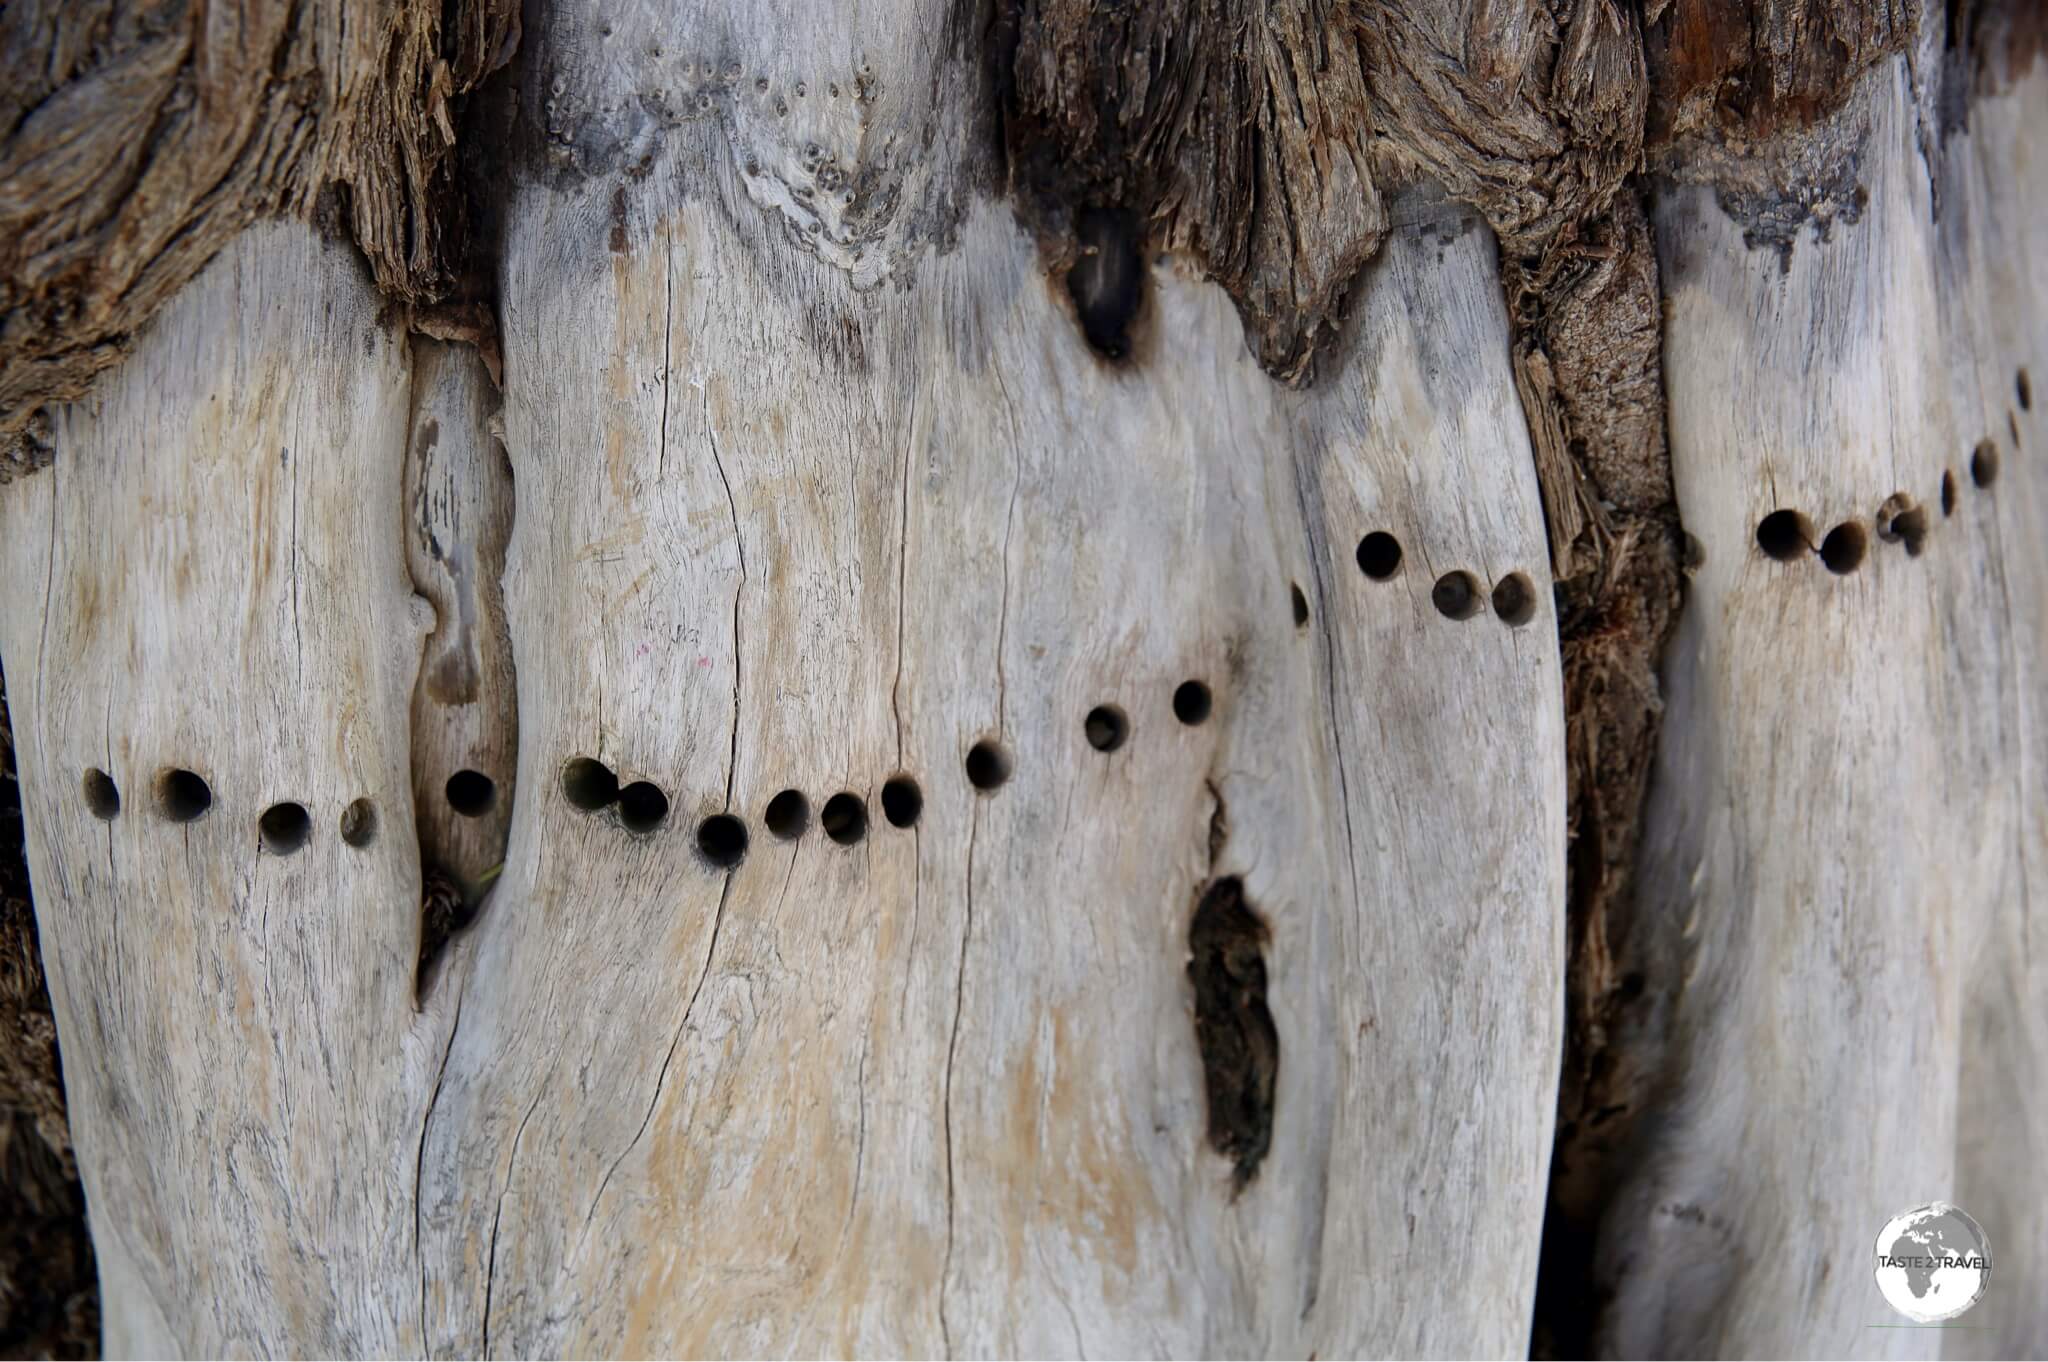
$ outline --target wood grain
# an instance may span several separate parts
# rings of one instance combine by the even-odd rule
[[[1857,222],[1804,233],[1789,253],[1744,247],[1743,226],[1702,190],[1676,190],[1659,205],[1674,473],[1686,522],[1705,550],[1667,667],[1666,734],[1645,830],[1643,924],[1669,1044],[1666,1099],[1608,1224],[1609,1346],[1620,1354],[1830,1352],[1907,1356],[2038,1351],[2043,1317],[2028,1275],[2043,1253],[2034,1188],[2043,980],[2028,944],[2043,846],[2039,763],[2044,589],[2038,419],[2015,411],[2015,371],[2048,349],[2036,260],[2040,182],[2018,128],[2048,105],[2040,75],[1976,107],[1970,131],[1943,143],[1930,180],[1913,87],[1899,62],[1852,103],[1869,201]],[[1961,1201],[2014,1256],[1966,1335],[1869,1329],[1890,1316],[1869,1280],[1872,1237],[1898,1211],[1937,1198]],[[1840,524],[1872,529],[1879,505],[1900,492],[1926,507],[1932,528],[1921,555],[1874,537],[1856,569],[1837,575],[1813,552],[1778,563],[1757,548],[1759,520],[1780,507],[1808,516],[1817,542]],[[1974,486],[1970,453],[1988,439],[2003,462],[1994,485]],[[1942,513],[1944,476],[1956,487],[1953,515]]]

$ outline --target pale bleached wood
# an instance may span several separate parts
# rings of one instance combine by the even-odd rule
[[[502,860],[514,799],[517,744],[517,701],[510,640],[504,617],[502,580],[515,503],[510,467],[495,433],[500,397],[475,349],[414,336],[410,342],[412,407],[406,453],[404,500],[405,547],[411,580],[436,611],[435,629],[427,639],[412,703],[412,773],[423,864],[445,868],[472,897],[483,890],[489,874]],[[493,783],[493,799],[481,813],[457,810],[448,799],[448,781],[462,771],[474,771]]]
[[[1256,370],[1221,294],[1160,268],[1135,364],[1112,370],[1087,350],[1008,207],[972,197],[942,147],[904,172],[901,149],[975,121],[972,106],[926,96],[949,62],[921,13],[799,16],[713,6],[683,16],[563,7],[538,36],[559,145],[595,150],[577,178],[525,185],[509,215],[503,295],[508,439],[520,500],[506,587],[521,688],[520,801],[499,889],[448,978],[462,1012],[424,1154],[431,1347],[517,1353],[1521,1353],[1526,1342],[1558,1050],[1562,894],[1562,725],[1542,526],[1488,237],[1426,212],[1362,286],[1348,349],[1312,394],[1289,394]],[[1240,1197],[1208,1145],[1185,962],[1196,892],[1215,874],[1240,874],[1274,934],[1266,952],[1282,1055],[1273,1151]],[[675,810],[651,835],[564,800],[562,765],[581,755],[663,788]],[[761,810],[782,788],[863,796],[874,828],[858,847],[768,837]],[[1530,627],[1441,617],[1428,602],[1437,573],[1531,574],[1540,610]],[[691,842],[698,820],[726,809],[748,821],[753,850],[730,876],[704,865]],[[1351,553],[1369,529],[1399,533],[1407,566],[1390,584],[1365,581]],[[913,833],[883,824],[876,794],[898,769],[919,779],[927,802]],[[968,788],[962,756],[985,736],[1014,754],[1015,776],[992,796]],[[1084,744],[1082,716],[1105,701],[1129,712],[1133,737],[1112,757]],[[823,163],[866,189],[810,233]],[[1170,696],[1190,676],[1215,688],[1214,717],[1183,728]],[[888,283],[867,291],[851,250],[883,251]],[[1308,592],[1311,628],[1293,624],[1289,581]]]
[[[1981,797],[1996,810],[1974,830],[1979,836],[2007,831],[1982,942],[1963,985],[1959,1074],[1956,1200],[1979,1217],[1992,1241],[1997,1285],[1964,1322],[1980,1327],[1944,1336],[1944,1356],[2048,1357],[2048,1210],[2048,924],[2041,915],[2048,910],[2048,419],[2048,154],[2048,66],[2038,60],[2010,89],[1972,105],[1967,137],[1954,141],[1940,163],[1944,260],[1952,266],[1950,299],[1968,318],[1950,373],[1957,409],[2001,450],[2001,472],[1991,494],[1977,498],[2001,677],[2001,734],[2011,745],[2006,765],[1987,774]],[[2022,373],[2030,402],[2020,403]]]
[[[1682,516],[1705,551],[1666,669],[1664,740],[1647,819],[1639,926],[1653,962],[1648,994],[1668,1001],[1667,1088],[1606,1231],[1605,1274],[1617,1290],[1607,1343],[1621,1355],[1936,1355],[2040,1350],[2040,1100],[2046,991],[2030,942],[2044,844],[2040,772],[2044,573],[2037,423],[2016,450],[2007,421],[2016,366],[2041,363],[2040,183],[2018,127],[2044,110],[2042,77],[1973,105],[1970,130],[1937,137],[1901,60],[1877,74],[1843,117],[1866,133],[1857,163],[1868,203],[1821,242],[1804,233],[1789,255],[1744,247],[1743,230],[1706,190],[1671,189],[1658,203],[1673,464]],[[1991,1293],[1964,1333],[1900,1330],[1872,1281],[1875,1235],[1899,1211],[1935,1198],[1959,1201],[1985,1225],[1995,1251]],[[1783,564],[1760,553],[1754,532],[1765,513],[1788,507],[1809,516],[1818,535],[1846,521],[1871,529],[1880,504],[1903,491],[1929,510],[1931,530],[1921,557],[1874,537],[1859,569],[1836,576],[1811,554]],[[1970,451],[1988,437],[2001,453],[2002,475],[1989,490],[1972,486]],[[1941,513],[1943,472],[1957,480],[1955,514]]]
[[[55,413],[56,466],[0,494],[0,549],[11,590],[0,613],[43,955],[62,1041],[67,1095],[102,1280],[106,1348],[111,1355],[398,1354],[419,1348],[421,1271],[415,1257],[414,1183],[421,1127],[450,1016],[413,1013],[421,879],[408,784],[407,710],[429,613],[411,592],[397,517],[410,385],[403,341],[379,322],[377,294],[353,253],[292,224],[251,231],[229,248],[165,312],[93,400]],[[211,786],[212,806],[194,822],[169,821],[152,787],[172,767],[193,770]],[[309,811],[311,839],[289,855],[263,847],[258,818],[284,800]],[[363,848],[342,841],[339,818],[360,797],[376,803],[380,833]],[[122,807],[110,822],[94,817],[81,782],[96,767],[118,783]]]
[[[79,1106],[115,1352],[1520,1354],[1526,1341],[1558,1059],[1563,867],[1562,715],[1541,521],[1489,237],[1438,203],[1410,204],[1316,390],[1290,393],[1257,370],[1222,293],[1159,264],[1134,363],[1114,369],[1090,353],[1012,211],[960,165],[984,157],[972,67],[942,48],[939,9],[817,15],[560,7],[535,42],[566,164],[515,195],[503,267],[507,437],[518,503],[505,592],[518,678],[519,765],[505,873],[417,1018],[410,998],[419,883],[405,733],[429,611],[409,599],[404,453],[441,409],[473,435],[475,391],[408,364],[346,256],[287,228],[245,238],[164,318],[98,405],[64,414],[60,474],[7,501],[10,569],[181,641],[159,653],[61,656],[146,696],[151,744],[116,774],[208,744],[215,810],[182,830],[131,806],[129,880],[87,888],[107,831],[80,808],[76,772],[117,713],[45,668],[40,615],[10,604],[0,643],[16,675],[38,885],[55,886],[45,933]],[[1232,874],[1271,929],[1265,952],[1280,1058],[1272,1150],[1242,1193],[1209,1143],[1186,963],[1197,895]],[[331,455],[299,469],[302,619],[284,655],[284,580],[230,571],[279,552],[272,425]],[[864,797],[873,828],[858,846],[770,839],[760,811],[783,787]],[[561,767],[580,754],[662,787],[674,810],[652,833],[566,802]],[[1430,588],[1445,571],[1531,577],[1534,621],[1444,618]],[[287,862],[255,855],[253,816],[287,792],[315,811],[315,841]],[[700,818],[728,808],[749,823],[753,850],[730,875],[705,865],[692,840]],[[129,554],[165,535],[164,506],[195,586],[167,599]],[[382,834],[366,855],[340,846],[332,820],[361,793],[379,798]],[[216,932],[211,955],[175,955],[131,901]],[[1368,529],[1402,538],[1402,573],[1369,582],[1351,556]],[[179,1077],[137,1117],[110,1095],[147,1078],[169,1036]],[[877,791],[898,770],[924,788],[915,830],[887,826]],[[986,737],[1013,757],[1010,782],[978,796],[961,762]],[[1132,737],[1110,756],[1087,746],[1081,721],[1100,702],[1128,712]],[[86,563],[72,529],[109,504],[133,517]],[[1182,726],[1170,697],[1190,677],[1214,688],[1214,714]],[[126,961],[197,967],[131,996]],[[264,493],[252,503],[208,489],[216,462]],[[239,399],[247,418],[217,430],[206,413]],[[866,196],[819,206],[829,178]]]

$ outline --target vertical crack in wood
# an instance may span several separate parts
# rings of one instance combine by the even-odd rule
[[[504,1176],[496,1197],[488,1242],[485,1290],[480,1326],[482,1341],[479,1356],[487,1358],[491,1355],[491,1315],[494,1299],[498,1242],[504,1204],[515,1177],[517,1160],[525,1130],[545,1093],[547,1085],[552,1079],[555,1067],[551,1064],[518,1127],[511,1145]]]
[[[973,895],[975,854],[982,810],[987,800],[974,799],[970,814],[970,833],[965,862],[965,893],[964,922],[956,974],[955,1004],[950,1030],[942,1097],[942,1122],[946,1163],[946,1240],[939,1285],[939,1321],[943,1346],[948,1357],[954,1356],[948,1308],[955,1238],[956,1197],[955,1192],[955,1153],[953,1137],[953,1081],[963,1012],[966,966],[973,933]]]
[[[908,394],[909,410],[902,465],[899,478],[900,488],[898,564],[898,601],[894,674],[891,687],[891,708],[896,730],[896,766],[901,769],[903,761],[904,720],[901,707],[907,591],[908,535],[910,508],[911,458],[917,443],[917,386],[913,383]]]
[[[704,419],[707,439],[716,469],[725,493],[732,522],[740,575],[733,598],[733,652],[734,656],[733,709],[727,780],[725,786],[725,809],[731,810],[737,767],[737,748],[741,719],[741,681],[743,665],[742,632],[742,601],[747,579],[744,538],[731,485],[723,466],[711,413],[707,388],[702,393]],[[669,381],[664,371],[664,392]]]
[[[605,1191],[618,1169],[645,1136],[664,1090],[667,1076],[711,969],[733,881],[733,869],[728,868],[725,873],[703,964],[657,1074],[657,1080],[640,1124],[634,1136],[609,1165],[591,1202],[579,1240],[579,1247],[587,1238]],[[793,844],[791,851],[793,868],[795,849]]]
[[[423,1233],[422,1191],[426,1148],[433,1114],[442,1092],[448,1065],[460,1028],[464,990],[458,988],[453,1006],[453,1014],[446,1043],[436,1071],[435,1083],[421,1116],[419,1139],[416,1150],[415,1175],[412,1195],[414,1215],[413,1251],[420,1282],[420,1350],[423,1357],[432,1356],[428,1312],[428,1269],[422,1245]]]

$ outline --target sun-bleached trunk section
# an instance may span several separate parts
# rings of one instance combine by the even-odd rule
[[[356,257],[301,226],[280,224],[243,235],[159,318],[93,399],[55,412],[56,466],[0,494],[0,552],[11,589],[0,613],[42,947],[62,1043],[67,1095],[102,1281],[109,1355],[412,1353],[419,1348],[420,1276],[414,1255],[413,1183],[420,1127],[448,1018],[413,1013],[420,877],[409,787],[407,717],[427,613],[412,594],[396,519],[410,384],[403,341],[378,322],[378,297]]]
[[[1094,354],[1010,211],[957,169],[980,112],[950,82],[943,24],[912,14],[793,15],[716,5],[678,17],[559,8],[533,50],[557,164],[522,187],[508,219],[503,298],[507,439],[519,496],[506,591],[520,687],[520,798],[495,896],[449,970],[462,1014],[423,1155],[430,1347],[517,1353],[1519,1353],[1525,1348],[1558,1055],[1562,902],[1562,721],[1543,532],[1488,236],[1440,210],[1397,238],[1361,293],[1347,350],[1312,394],[1289,393],[1259,371],[1220,292],[1156,267],[1123,365]],[[1402,546],[1382,581],[1360,570],[1359,541],[1378,530]],[[1261,962],[1190,947],[1200,910]],[[1213,1145],[1198,1014],[1230,1119]]]
[[[1981,568],[1958,564],[1960,575],[1987,569],[2001,683],[1999,729],[2011,744],[2004,765],[1987,773],[1982,798],[2009,802],[2010,820],[1986,818],[1975,833],[2007,832],[1981,942],[1965,978],[1962,1008],[1955,1196],[1983,1225],[1992,1243],[1996,1281],[1980,1306],[1960,1322],[1980,1326],[1944,1335],[1944,1357],[2048,1357],[2048,1294],[2035,1289],[2048,1275],[2048,1070],[2048,736],[2048,408],[2048,269],[2048,151],[2040,135],[2048,123],[2048,63],[2037,55],[2030,70],[1999,96],[1979,99],[1970,109],[1968,131],[1940,162],[1943,262],[1965,279],[1946,294],[1968,351],[1959,353],[1951,369],[1952,400],[1968,425],[1960,434],[1991,440],[1998,477],[1978,510],[1987,552]]]
[[[1666,669],[1665,735],[1645,830],[1640,925],[1653,963],[1647,995],[1665,1001],[1668,1095],[1606,1228],[1605,1275],[1616,1290],[1607,1343],[1618,1354],[2031,1355],[2041,1348],[2040,1145],[2048,985],[2034,940],[2044,854],[2042,673],[2048,576],[2040,453],[2048,437],[2019,395],[2021,370],[2048,365],[2040,271],[2041,175],[2019,128],[2048,112],[2043,75],[1973,103],[1966,131],[1922,127],[1903,61],[1874,78],[1841,118],[1859,133],[1861,206],[1822,240],[1802,229],[1788,253],[1755,248],[1709,190],[1672,188],[1658,202],[1673,465],[1683,519],[1705,551]],[[1993,1246],[1991,1292],[1963,1333],[1871,1328],[1895,1320],[1872,1283],[1873,1244],[1890,1216],[1936,1198],[1956,1201],[1982,1222]]]

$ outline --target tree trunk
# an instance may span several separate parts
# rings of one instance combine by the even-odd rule
[[[2037,147],[2048,87],[2027,35],[1969,10],[1834,44],[1835,80],[1759,50],[1739,78],[1708,67],[1686,2],[1486,29],[1485,7],[1359,4],[1327,53],[1298,6],[1241,25],[1077,5],[684,5],[678,14],[560,0],[529,9],[517,60],[460,123],[493,326],[392,307],[391,233],[268,219],[233,235],[82,398],[53,385],[6,427],[51,466],[0,487],[0,628],[38,922],[112,1354],[1522,1355],[1530,1348],[1645,1353],[2046,1353],[2048,970],[2030,951],[2045,855],[2048,507],[2027,366],[2048,377],[2048,204]],[[1868,1255],[1891,1215],[1944,1198],[1985,1224],[1996,1272],[1969,1331],[1887,1330]],[[1660,670],[1683,555],[1689,595]]]

